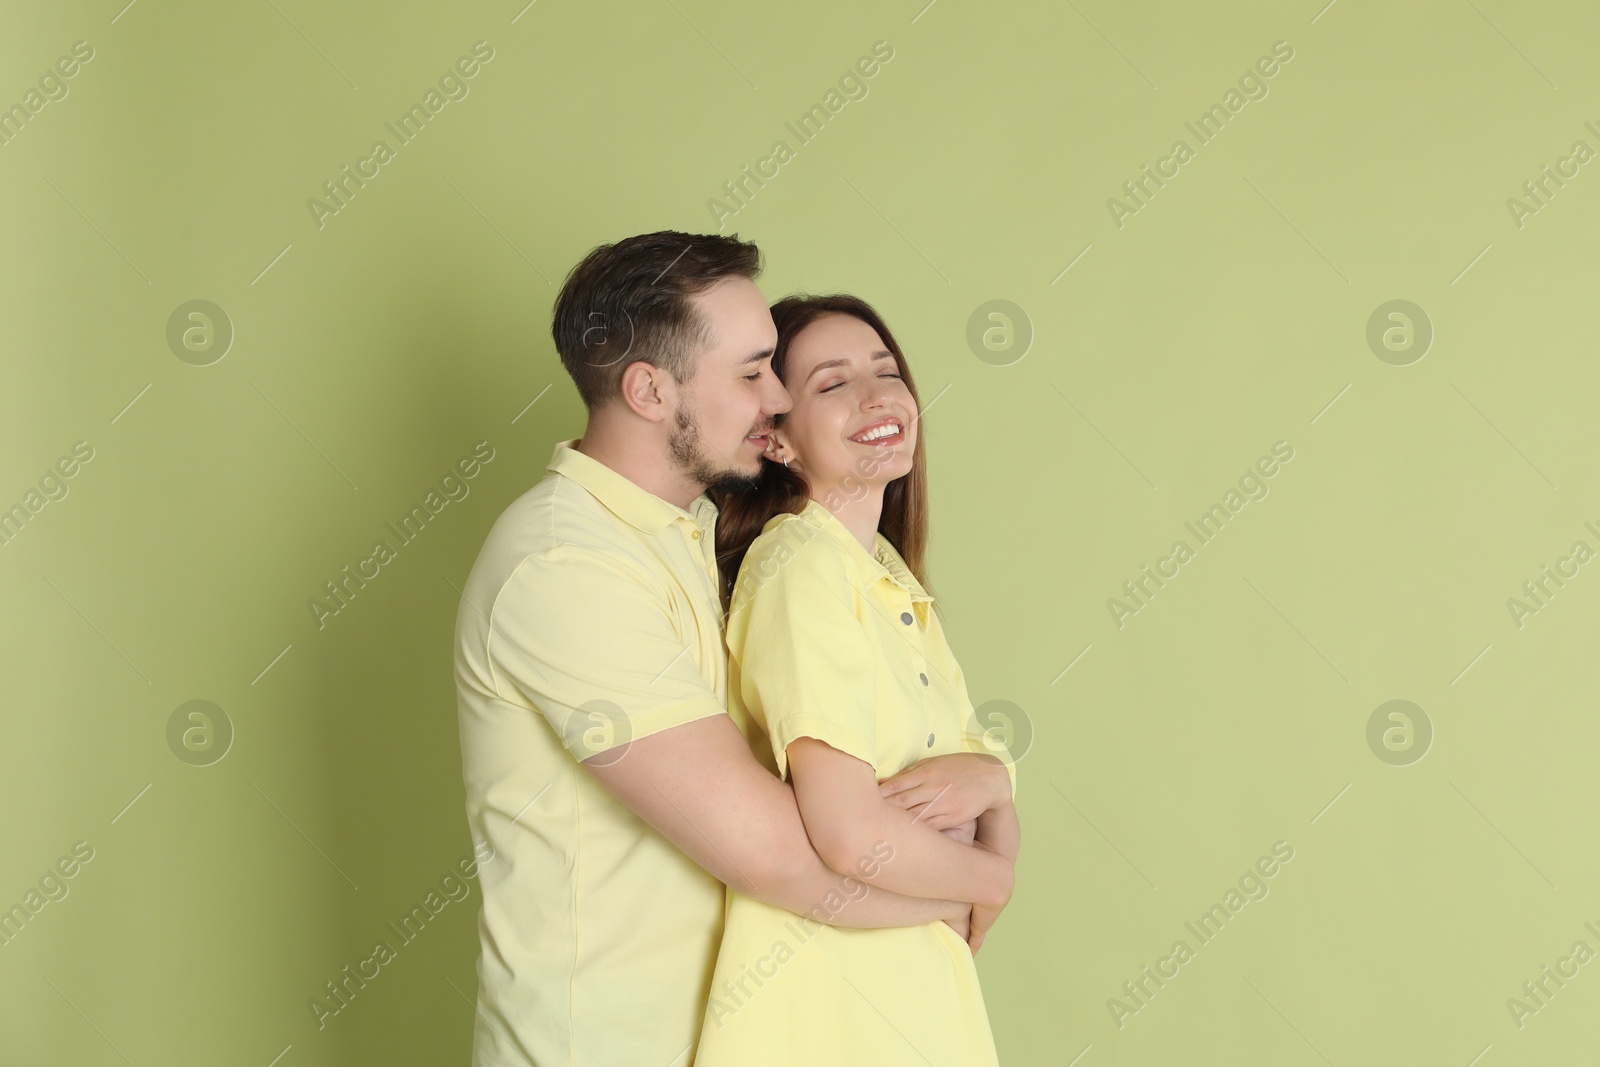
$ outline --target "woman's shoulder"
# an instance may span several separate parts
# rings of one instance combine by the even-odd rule
[[[783,513],[770,518],[746,552],[735,587],[734,599],[747,598],[772,582],[804,582],[808,584],[848,584],[851,580],[851,557],[848,550],[825,525],[832,517],[818,510],[822,506],[813,501],[799,513]]]
[[[825,544],[832,539],[824,536],[828,531],[825,525],[830,521],[837,522],[817,501],[810,501],[799,513],[784,512],[774,516],[766,522],[762,531],[752,543],[752,552],[759,546],[765,546],[767,551],[774,551],[781,546],[796,548],[821,540]]]

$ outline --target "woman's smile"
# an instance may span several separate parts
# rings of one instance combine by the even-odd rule
[[[905,437],[904,426],[900,419],[895,417],[888,417],[873,422],[848,438],[852,442],[868,445],[896,445],[902,443]]]

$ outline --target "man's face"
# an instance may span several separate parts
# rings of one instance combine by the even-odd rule
[[[695,356],[692,376],[677,388],[679,401],[668,445],[674,464],[690,478],[708,488],[733,491],[750,488],[758,478],[774,416],[790,409],[790,397],[769,367],[777,335],[765,297],[754,282],[741,276],[726,277],[690,299],[714,333],[710,346]]]

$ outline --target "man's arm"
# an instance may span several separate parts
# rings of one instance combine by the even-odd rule
[[[511,696],[519,694],[545,717],[572,755],[610,793],[716,878],[758,900],[835,925],[869,927],[918,925],[943,919],[965,925],[971,906],[960,902],[898,896],[834,874],[817,856],[806,835],[791,789],[757,761],[721,699],[685,650],[657,581],[623,553],[564,543],[524,559],[496,596],[488,642],[491,683]]]
[[[651,734],[582,762],[604,788],[713,876],[750,897],[836,926],[866,928],[920,925],[941,920],[964,923],[971,909],[968,903],[900,895],[836,873],[819,857],[807,835],[792,789],[756,761],[738,727],[726,714],[709,716]]]

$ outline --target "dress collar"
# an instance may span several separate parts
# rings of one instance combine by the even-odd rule
[[[840,542],[857,562],[870,585],[881,579],[887,579],[905,590],[913,601],[930,602],[935,599],[918,581],[895,547],[879,532],[874,534],[874,551],[869,553],[850,530],[826,507],[814,499],[810,499],[798,516],[814,527],[826,531]],[[764,530],[770,528],[785,516],[779,515],[772,518],[764,525]]]

